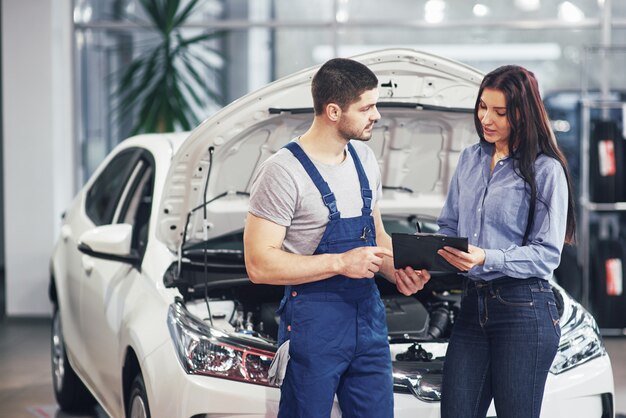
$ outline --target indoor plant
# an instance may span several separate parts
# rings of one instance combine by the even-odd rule
[[[137,0],[148,21],[140,23],[157,34],[157,39],[131,61],[129,65],[122,71],[115,94],[119,100],[117,109],[121,118],[131,115],[133,121],[131,131],[132,135],[144,132],[163,132],[174,131],[178,129],[189,130],[206,116],[206,109],[209,104],[223,105],[219,85],[222,56],[211,42],[223,36],[223,32],[198,29],[193,36],[183,36],[183,27],[190,17],[199,8],[200,0],[191,0],[183,6],[180,0]]]

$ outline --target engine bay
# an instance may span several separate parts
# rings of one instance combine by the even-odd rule
[[[254,284],[248,279],[241,258],[233,254],[211,258],[204,249],[200,258],[188,255],[182,263],[173,263],[165,274],[164,281],[166,287],[177,287],[183,298],[178,298],[188,313],[211,328],[250,347],[261,347],[265,350],[277,349],[278,328],[280,319],[276,312],[284,292],[284,286]],[[424,289],[411,296],[405,296],[399,293],[394,285],[382,277],[377,277],[376,282],[385,308],[394,380],[394,392],[412,394],[421,399],[436,401],[440,398],[440,386],[444,360],[449,338],[460,309],[463,285],[463,278],[455,274],[433,276]]]
[[[226,333],[251,337],[275,345],[278,332],[279,317],[276,313],[284,291],[282,286],[254,284],[239,272],[227,266],[218,271],[212,266],[209,280],[203,279],[205,272],[198,266],[190,263],[184,266],[176,282],[183,296],[186,309],[197,318]],[[385,308],[390,343],[402,343],[447,341],[460,307],[461,293],[461,279],[454,275],[448,277],[434,277],[423,290],[412,296],[405,296],[399,293],[393,284],[378,276],[376,280]],[[172,275],[177,268],[174,264],[170,270]],[[172,288],[174,280],[169,281]]]

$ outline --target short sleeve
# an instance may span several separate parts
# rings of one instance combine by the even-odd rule
[[[294,215],[297,199],[297,188],[294,179],[284,168],[272,161],[266,161],[262,166],[252,184],[250,197],[249,212],[255,216],[263,218],[279,225],[287,227],[290,226]]]

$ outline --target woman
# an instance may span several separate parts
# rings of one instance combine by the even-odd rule
[[[480,87],[474,111],[475,127],[481,141],[462,152],[438,223],[442,234],[468,236],[470,245],[467,253],[446,246],[439,254],[466,274],[467,280],[459,314],[447,350],[442,389],[442,418],[484,418],[493,398],[498,416],[506,418],[539,417],[546,378],[558,346],[560,335],[559,317],[549,280],[559,263],[564,243],[573,243],[575,231],[574,205],[571,183],[565,159],[557,145],[533,73],[519,66],[503,66],[487,74]]]

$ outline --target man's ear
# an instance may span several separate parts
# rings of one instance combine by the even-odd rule
[[[326,107],[326,114],[329,119],[333,122],[337,122],[338,121],[340,117],[342,112],[340,106],[334,103],[329,103]]]

